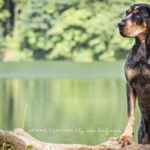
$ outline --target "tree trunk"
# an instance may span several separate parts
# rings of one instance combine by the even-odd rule
[[[13,29],[14,23],[14,19],[15,13],[14,15],[15,6],[13,0],[4,0],[4,9],[8,10],[9,14],[10,12],[10,17],[6,19],[5,23],[4,24],[5,28],[4,35],[7,36],[5,35],[10,35]]]
[[[13,131],[0,131],[0,150],[39,150],[113,150],[118,149],[127,150],[131,149],[132,150],[145,150],[150,149],[150,145],[133,144],[125,147],[123,149],[117,140],[117,138],[112,138],[105,142],[99,145],[95,146],[91,146],[75,144],[57,144],[42,142],[34,138],[27,133],[25,132],[21,129],[17,129],[12,132]]]

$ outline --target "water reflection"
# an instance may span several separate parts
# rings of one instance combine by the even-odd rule
[[[112,136],[116,136],[121,134],[125,126],[126,118],[126,101],[125,84],[124,80],[120,79],[113,79],[108,79],[90,80],[70,79],[72,80],[65,79],[61,80],[53,79],[4,79],[0,81],[0,102],[1,106],[0,113],[0,125],[2,129],[8,130],[12,130],[15,128],[23,128],[35,137],[42,140],[57,143],[75,143],[90,144],[94,145],[104,141]]]

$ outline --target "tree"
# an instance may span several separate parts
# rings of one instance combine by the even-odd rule
[[[8,9],[7,5],[7,15],[3,22],[7,24],[6,29],[3,23],[3,29],[9,33],[13,30],[11,38],[7,39],[6,49],[14,49],[19,54],[17,60],[22,60],[22,58],[25,60],[36,60],[40,59],[49,60],[64,60],[64,59],[76,61],[83,61],[106,60],[111,60],[124,59],[126,55],[132,46],[132,40],[124,39],[123,41],[119,34],[117,25],[123,16],[126,9],[133,3],[139,1],[137,0],[128,1],[124,0],[121,1],[117,0],[81,0],[57,0],[53,1],[45,0],[7,0],[4,2],[8,5],[7,3],[12,4]],[[6,10],[3,7],[2,11]]]

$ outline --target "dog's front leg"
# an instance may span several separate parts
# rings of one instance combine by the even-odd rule
[[[131,144],[132,138],[134,131],[134,122],[135,118],[134,115],[136,100],[136,94],[134,90],[128,82],[127,85],[127,102],[128,114],[128,118],[126,127],[124,133],[119,137],[119,141],[122,145],[123,146],[130,144]]]

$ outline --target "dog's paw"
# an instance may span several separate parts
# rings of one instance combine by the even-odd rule
[[[130,135],[126,135],[124,134],[122,135],[118,138],[119,142],[122,146],[125,146],[131,144],[132,140],[132,136]]]

